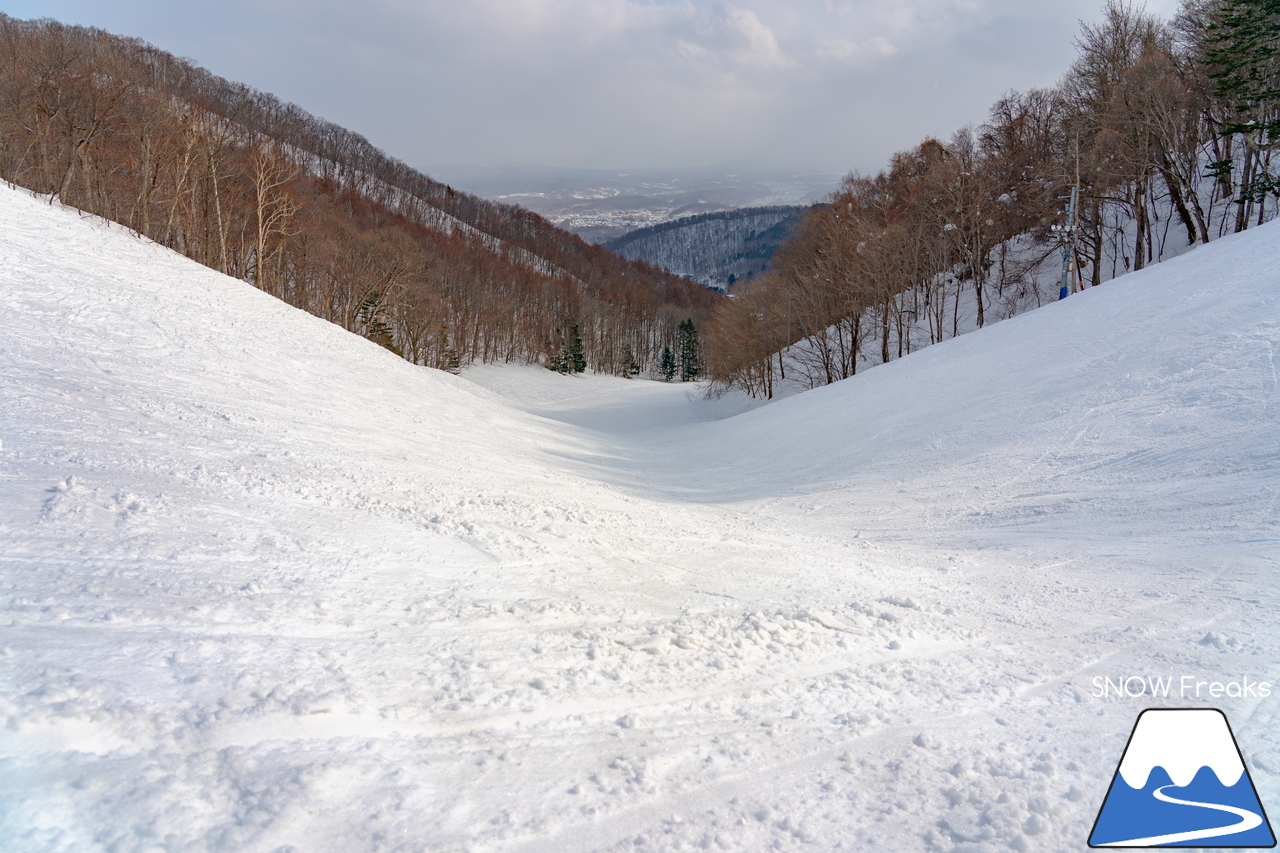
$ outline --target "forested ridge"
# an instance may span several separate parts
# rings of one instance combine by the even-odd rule
[[[22,21],[0,14],[0,178],[113,221],[391,349],[417,364],[452,370],[471,360],[555,363],[562,360],[573,328],[587,363],[596,370],[632,375],[636,367],[656,371],[662,349],[676,344],[679,324],[691,318],[700,325],[719,296],[692,282],[590,245],[526,210],[458,192],[385,154],[361,136],[251,87],[226,80],[139,40],[46,20]]]
[[[1056,280],[1064,233],[1074,236],[1069,288],[1096,286],[1112,277],[1275,217],[1280,186],[1272,162],[1280,137],[1280,0],[1185,0],[1173,21],[1163,21],[1133,3],[1108,0],[1099,23],[1081,25],[1077,58],[1057,87],[1005,94],[991,109],[986,123],[960,130],[948,141],[933,139],[893,156],[887,169],[875,175],[850,174],[825,207],[810,212],[775,259],[774,268],[717,309],[706,334],[709,374],[718,385],[772,397],[776,381],[789,380],[811,387],[847,378],[862,366],[881,363],[1058,296]],[[1074,221],[1067,214],[1071,189],[1079,187]]]
[[[698,214],[635,230],[602,245],[628,259],[643,260],[712,287],[727,289],[766,270],[777,249],[791,234],[796,224],[807,208],[799,206],[766,206]]]

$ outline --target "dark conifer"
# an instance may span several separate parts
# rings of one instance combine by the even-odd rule
[[[1221,136],[1244,135],[1250,148],[1256,150],[1270,150],[1280,138],[1280,0],[1226,0],[1209,29],[1209,47],[1204,56],[1210,65],[1208,75],[1215,83],[1218,94],[1232,104],[1236,119],[1224,123],[1218,131]],[[1240,183],[1240,201],[1264,202],[1268,195],[1280,192],[1280,180],[1270,174],[1264,163],[1256,156],[1247,159]],[[1220,174],[1231,169],[1230,160],[1211,164],[1210,173]]]
[[[581,373],[585,372],[587,365],[584,346],[579,330],[578,324],[574,323],[571,329],[569,344],[563,359],[565,368],[564,372]]]
[[[665,346],[662,353],[660,363],[660,371],[664,381],[669,382],[676,376],[677,367],[676,361],[671,350],[670,346]]]
[[[546,347],[548,354],[546,364],[547,369],[557,372],[564,373],[569,372],[567,367],[566,352],[564,345],[562,331],[559,327],[554,330],[555,338],[547,343]]]
[[[641,365],[635,360],[633,348],[628,344],[624,346],[622,356],[622,375],[627,378],[630,378],[637,375],[641,372]]]
[[[701,373],[701,353],[697,330],[691,318],[684,321],[678,326],[679,373],[682,381],[695,381]]]

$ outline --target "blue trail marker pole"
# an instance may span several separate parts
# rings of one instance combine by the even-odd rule
[[[1063,246],[1063,265],[1059,300],[1064,299],[1074,290],[1073,283],[1075,275],[1076,208],[1077,204],[1078,187],[1072,187],[1068,212],[1068,224],[1062,236]]]

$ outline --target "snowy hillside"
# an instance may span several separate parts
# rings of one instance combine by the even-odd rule
[[[1264,804],[1280,811],[1280,647],[1277,509],[1280,493],[1278,226],[1272,224],[810,393],[744,412],[740,400],[698,400],[690,386],[487,365],[460,378],[410,365],[376,346],[123,231],[0,186],[0,727],[0,846],[6,851],[515,851],[662,850],[1073,851],[1082,849],[1138,712],[1146,706],[1222,707],[1230,720]],[[1102,695],[1097,685],[1130,677],[1173,679],[1168,697]],[[1194,683],[1272,682],[1270,695],[1178,695],[1182,676]]]

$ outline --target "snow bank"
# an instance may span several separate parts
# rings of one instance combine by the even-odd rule
[[[734,422],[732,434],[687,437],[702,452],[756,460],[752,478],[742,478],[729,457],[713,487],[718,499],[836,488],[858,492],[848,509],[856,513],[887,478],[895,483],[885,500],[896,514],[913,504],[930,513],[945,505],[981,514],[976,526],[1019,529],[1037,537],[1078,537],[1082,527],[1117,538],[1197,531],[1215,543],[1221,530],[1273,526],[1275,487],[1280,481],[1280,432],[1275,419],[1277,321],[1280,311],[1274,266],[1280,232],[1268,225],[1212,244],[1187,255],[960,338],[952,339],[858,376],[752,412]]]
[[[1277,680],[1277,495],[1275,226],[1267,226],[835,385],[747,412],[744,400],[700,400],[688,386],[485,366],[460,378],[408,365],[377,347],[106,224],[7,188],[0,192],[0,753],[0,839],[12,851],[199,850],[235,851],[816,849],[820,850],[1080,850],[1138,710],[1148,704],[1205,706],[1207,697],[1117,695],[1097,688],[1103,677],[1193,675],[1196,679]],[[1280,789],[1274,698],[1214,698],[1231,719],[1265,805]]]

